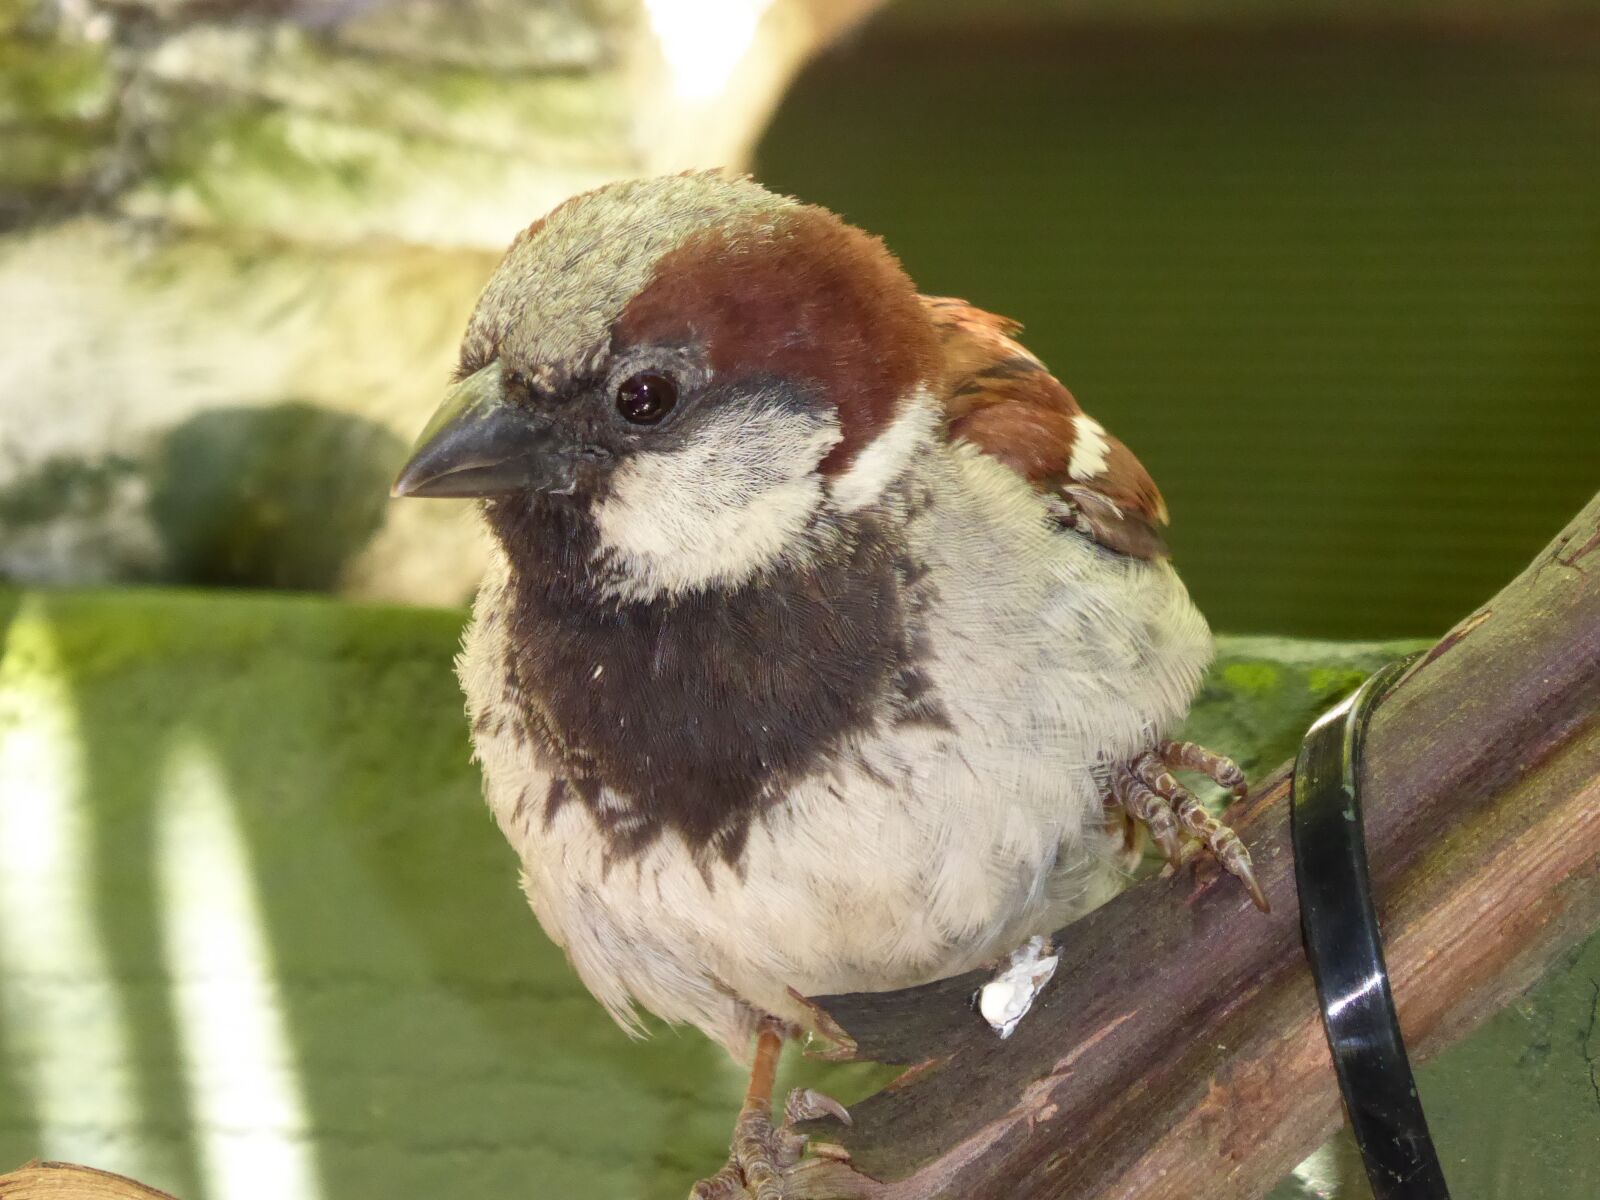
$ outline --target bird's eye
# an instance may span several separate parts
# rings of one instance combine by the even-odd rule
[[[674,407],[678,398],[678,387],[671,378],[656,372],[640,372],[623,381],[618,387],[616,395],[616,407],[623,417],[632,424],[653,425],[662,420]]]

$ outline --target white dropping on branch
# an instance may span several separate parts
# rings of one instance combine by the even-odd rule
[[[1058,956],[1045,953],[1052,947],[1044,936],[1034,936],[1010,956],[1007,966],[992,980],[980,989],[978,1003],[980,1013],[1002,1039],[1009,1037],[1023,1017],[1029,1012],[1037,995],[1053,976],[1058,963]]]

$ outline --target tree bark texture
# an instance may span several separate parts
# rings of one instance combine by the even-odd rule
[[[814,1194],[903,1200],[1070,1197],[1086,1200],[1261,1196],[1339,1126],[1340,1102],[1300,935],[1288,825],[1288,767],[1262,782],[1230,818],[1250,849],[1273,912],[1257,913],[1236,881],[1204,862],[1140,884],[1057,936],[1058,972],[1010,1040],[999,1041],[972,1008],[982,972],[899,992],[819,998],[816,1005],[838,1029],[839,1055],[908,1065],[910,1072],[854,1108],[852,1129],[819,1123],[813,1133],[848,1150],[850,1166],[820,1158],[807,1166]],[[1455,1041],[1534,982],[1553,959],[1600,925],[1600,501],[1598,496],[1522,574],[1419,658],[1378,706],[1369,724],[1361,795],[1372,877],[1400,1019],[1414,1062]]]

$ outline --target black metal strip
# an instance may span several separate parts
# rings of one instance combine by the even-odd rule
[[[1389,664],[1312,726],[1301,745],[1292,783],[1291,828],[1303,934],[1345,1107],[1377,1200],[1448,1200],[1448,1190],[1428,1128],[1398,1023],[1370,886],[1358,786],[1362,744],[1370,710],[1411,660]]]

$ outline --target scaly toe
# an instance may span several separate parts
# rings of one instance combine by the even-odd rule
[[[1176,806],[1175,810],[1183,828],[1197,840],[1195,844],[1208,850],[1228,872],[1239,878],[1254,902],[1263,911],[1270,911],[1270,907],[1254,875],[1252,862],[1248,851],[1236,833],[1227,825],[1209,813],[1196,798],[1186,795]]]
[[[800,1122],[824,1118],[832,1118],[848,1126],[853,1122],[845,1106],[832,1098],[809,1088],[796,1088],[789,1093],[784,1106],[784,1122],[774,1133],[775,1161],[785,1172],[800,1162],[808,1147],[815,1149],[808,1136],[795,1131],[794,1126]]]
[[[1131,817],[1144,825],[1169,865],[1177,865],[1182,852],[1182,837],[1170,802],[1139,777],[1136,764],[1114,768],[1111,777],[1112,799]]]
[[[808,1138],[792,1129],[799,1122],[830,1117],[848,1126],[852,1120],[846,1108],[836,1100],[809,1088],[797,1088],[789,1093],[784,1106],[784,1121],[776,1129],[764,1108],[750,1108],[742,1112],[735,1127],[729,1161],[717,1174],[694,1185],[689,1200],[788,1200],[785,1181],[790,1171],[801,1161],[808,1145]],[[819,1144],[822,1157],[849,1158],[842,1148]]]
[[[746,1194],[741,1172],[731,1161],[712,1177],[698,1181],[691,1189],[688,1200],[736,1200]]]
[[[1173,742],[1139,756],[1111,773],[1112,797],[1132,816],[1144,822],[1169,864],[1161,875],[1170,876],[1203,848],[1211,853],[1227,871],[1237,877],[1259,909],[1271,911],[1263,891],[1255,877],[1249,853],[1233,830],[1209,813],[1201,803],[1177,781],[1167,768],[1179,768],[1203,773],[1241,797],[1246,789],[1243,774],[1233,762],[1191,743]],[[1195,839],[1186,846],[1183,839],[1186,834]]]
[[[1158,830],[1152,825],[1151,830],[1153,839],[1169,867],[1175,870],[1180,866],[1183,860],[1183,845],[1181,837],[1175,829],[1167,828]]]
[[[1205,775],[1238,799],[1243,799],[1247,794],[1248,788],[1244,773],[1232,760],[1191,742],[1167,742],[1160,748],[1159,755],[1163,764],[1173,770],[1183,769]]]

